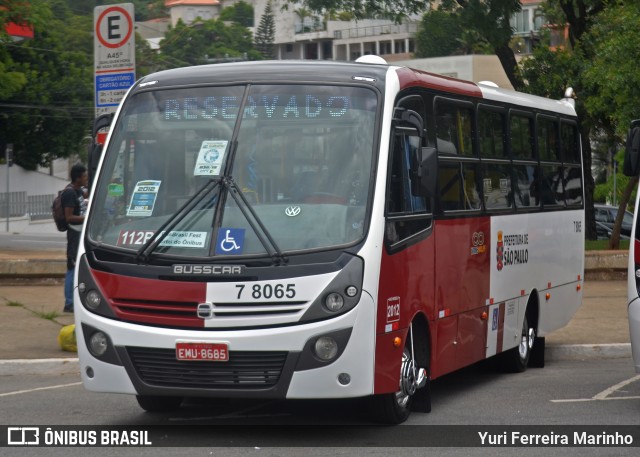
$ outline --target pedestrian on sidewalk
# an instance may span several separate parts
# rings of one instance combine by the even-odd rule
[[[80,234],[85,218],[86,205],[85,202],[85,193],[82,191],[87,187],[88,181],[88,176],[86,167],[81,164],[76,164],[71,168],[70,175],[71,183],[63,192],[61,196],[61,202],[64,209],[65,217],[68,227],[67,232],[67,270],[65,278],[64,292],[65,298],[64,312],[73,312],[73,283],[75,268],[75,264],[79,246],[80,238]]]

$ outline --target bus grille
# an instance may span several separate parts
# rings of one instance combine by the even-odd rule
[[[121,320],[128,322],[168,326],[174,328],[195,328],[212,327],[225,328],[234,327],[239,328],[253,326],[278,325],[297,322],[301,315],[310,307],[310,302],[250,303],[218,303],[212,304],[212,316],[215,320],[207,324],[197,314],[198,303],[192,302],[180,302],[145,300],[131,300],[120,298],[113,298],[111,302],[116,313]]]
[[[176,360],[175,349],[166,349],[131,347],[127,347],[127,352],[140,379],[147,384],[154,386],[210,389],[227,388],[264,388],[274,386],[278,381],[287,357],[287,352],[230,351],[228,362],[190,362]]]

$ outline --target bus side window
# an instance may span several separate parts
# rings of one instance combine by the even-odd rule
[[[386,208],[387,220],[385,229],[387,242],[392,245],[408,238],[429,228],[431,224],[431,213],[429,205],[429,199],[419,193],[420,185],[412,185],[413,176],[411,170],[412,165],[416,166],[415,162],[419,149],[423,146],[422,139],[417,131],[408,128],[396,127],[393,132],[389,163],[389,171]],[[419,106],[412,106],[408,109],[416,108],[416,112],[425,111]],[[415,102],[416,97],[410,97]]]
[[[440,206],[443,211],[473,211],[481,209],[481,196],[479,176],[479,161],[473,145],[473,112],[472,107],[469,103],[444,99],[436,97],[435,105],[436,117],[436,139],[439,159],[438,185],[440,196]],[[495,184],[500,187],[499,179]]]
[[[481,105],[477,111],[478,137],[479,152],[482,162],[482,177],[484,204],[487,211],[496,210],[504,210],[512,208],[515,196],[522,198],[520,188],[512,184],[512,177],[513,171],[506,143],[506,120],[505,111],[499,107],[487,105]]]

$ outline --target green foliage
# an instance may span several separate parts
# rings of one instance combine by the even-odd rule
[[[271,1],[268,1],[266,5],[265,10],[261,18],[255,37],[256,49],[265,59],[274,59],[274,53],[275,23]]]
[[[252,35],[247,28],[238,24],[232,24],[228,26],[221,20],[217,19],[203,21],[198,20],[188,26],[179,20],[175,27],[169,30],[160,44],[162,58],[172,64],[171,66],[198,65],[225,58],[246,58],[252,60],[261,58],[260,54],[254,49]]]
[[[628,177],[623,174],[624,149],[620,149],[615,157],[617,171],[615,177],[615,199],[614,196],[614,182],[613,173],[612,171],[606,181],[596,185],[594,192],[594,201],[603,203],[608,202],[621,202],[623,195],[623,193],[631,178]],[[632,206],[635,201],[636,192],[633,192],[627,208],[633,212]]]
[[[226,21],[234,22],[245,27],[253,27],[254,23],[254,10],[253,6],[243,1],[239,1],[233,5],[222,9],[219,19]]]
[[[462,34],[462,26],[456,15],[440,10],[432,10],[423,15],[418,32],[416,34],[416,56],[425,58],[432,57],[449,56],[455,54],[460,46],[458,40]]]
[[[588,48],[592,57],[582,76],[586,87],[590,95],[585,101],[586,108],[591,115],[605,125],[609,125],[621,143],[624,139],[631,120],[640,118],[640,110],[638,106],[638,89],[640,85],[640,75],[635,57],[640,56],[640,40],[638,40],[638,31],[640,27],[640,5],[636,2],[612,2],[610,6],[598,16],[591,29],[585,37],[583,47]]]
[[[585,250],[589,251],[600,250],[610,250],[611,248],[609,244],[609,240],[585,240]],[[618,249],[625,250],[629,249],[630,240],[620,240]]]
[[[420,29],[416,36],[417,48],[417,55],[421,57],[441,56],[463,54],[497,54],[505,72],[514,88],[521,91],[524,84],[520,74],[514,53],[510,46],[513,32],[510,23],[510,19],[514,13],[521,10],[520,0],[442,0],[437,9],[424,14]]]
[[[580,56],[570,51],[561,49],[553,50],[547,47],[542,46],[535,49],[531,58],[525,59],[522,64],[522,74],[527,83],[526,92],[553,99],[561,99],[567,87],[573,87],[576,92],[581,94],[579,79],[584,63]]]
[[[417,14],[426,11],[429,7],[431,0],[306,0],[302,2],[299,0],[284,0],[287,4],[299,6],[302,3],[307,8],[314,12],[319,13],[327,11],[347,11],[351,13],[355,19],[376,18],[390,18],[399,22],[405,17],[411,14]]]
[[[15,80],[10,90],[3,90],[0,99],[0,119],[0,137],[4,143],[14,143],[14,158],[17,163],[28,169],[33,169],[39,165],[47,165],[51,159],[81,152],[82,139],[88,134],[93,116],[93,63],[92,16],[76,16],[64,0],[35,0],[29,3],[31,8],[29,22],[34,24],[34,39],[16,43],[7,43],[0,52],[3,67],[0,71],[0,80]]]

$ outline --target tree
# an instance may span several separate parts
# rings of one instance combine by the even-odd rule
[[[640,87],[640,74],[632,56],[640,55],[640,43],[637,38],[637,31],[640,26],[640,6],[635,2],[613,2],[600,11],[594,19],[591,27],[583,32],[581,49],[591,58],[582,75],[585,87],[590,95],[585,101],[585,108],[596,124],[602,126],[607,126],[613,142],[622,147],[631,120],[640,118],[637,102],[637,87]],[[623,215],[638,181],[637,177],[630,179],[616,175],[621,190],[619,211],[610,242],[610,248],[615,249],[619,246],[620,229]]]
[[[442,0],[440,9],[456,15],[463,30],[468,31],[475,31],[479,40],[485,40],[499,59],[510,82],[516,90],[523,90],[525,85],[523,80],[513,51],[510,44],[513,35],[513,31],[510,24],[510,20],[513,15],[521,10],[520,0]]]
[[[254,23],[254,11],[253,6],[243,1],[239,1],[233,5],[222,9],[219,18],[224,21],[230,21],[246,27],[253,27]]]
[[[375,17],[385,17],[394,19],[398,21],[411,14],[416,14],[424,12],[429,8],[430,0],[306,0],[301,3],[313,12],[321,12],[330,10],[339,11],[347,11],[353,14],[354,19],[361,19]],[[298,0],[285,0],[288,4],[299,5],[301,2]]]
[[[416,37],[416,56],[427,58],[432,57],[449,56],[455,54],[459,46],[458,38],[462,35],[462,27],[458,20],[456,15],[440,10],[431,10],[423,15]]]
[[[222,20],[214,19],[210,20],[197,20],[188,26],[180,20],[175,27],[170,29],[160,43],[160,56],[168,67],[207,64],[214,60],[230,58],[246,58],[251,60],[260,59],[262,55],[254,49],[252,34],[247,28],[235,23],[227,25]]]
[[[515,56],[510,44],[513,33],[510,23],[512,15],[521,10],[520,0],[441,0],[437,2],[433,0],[418,1],[412,0],[306,0],[302,4],[315,12],[320,12],[332,9],[352,11],[357,19],[367,17],[385,17],[392,18],[399,22],[408,15],[426,11],[431,6],[438,5],[438,9],[455,16],[458,23],[463,30],[476,31],[479,42],[486,41],[499,59],[513,87],[517,90],[523,90],[525,84],[521,76]],[[465,37],[458,37],[464,41],[475,35],[467,33]],[[299,4],[297,0],[286,0],[292,4]],[[479,49],[486,49],[482,45]]]
[[[593,205],[595,184],[592,173],[592,148],[594,132],[611,135],[612,123],[589,107],[589,101],[596,93],[598,89],[587,83],[585,76],[590,67],[597,67],[592,63],[596,58],[595,49],[587,39],[593,25],[609,3],[613,7],[616,2],[609,2],[605,0],[548,0],[544,5],[545,15],[550,23],[561,29],[566,28],[569,38],[568,46],[552,50],[542,46],[534,50],[533,58],[524,62],[523,75],[529,84],[524,90],[540,95],[559,98],[558,94],[568,86],[572,87],[577,95],[576,106],[579,121],[583,152],[583,170],[584,174],[586,234],[587,239],[597,238]],[[601,82],[608,84],[609,75]]]
[[[93,114],[93,41],[91,37],[92,16],[79,16],[69,9],[65,0],[34,0],[29,3],[30,23],[34,24],[34,38],[20,43],[4,43],[0,50],[5,74],[23,75],[24,83],[16,85],[9,91],[3,91],[0,100],[0,137],[4,142],[13,143],[15,162],[28,169],[34,169],[39,165],[47,166],[53,158],[65,157],[82,152],[82,141],[90,131]]]
[[[264,12],[261,18],[260,23],[256,32],[255,40],[257,52],[260,52],[263,57],[267,59],[274,59],[275,22],[272,7],[271,1],[268,1]]]

